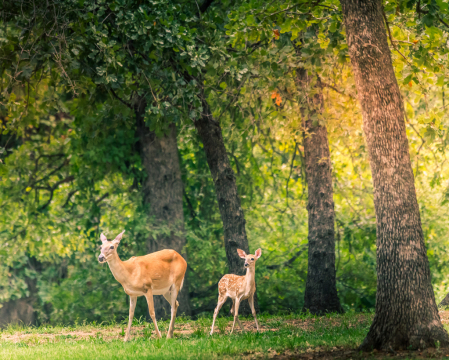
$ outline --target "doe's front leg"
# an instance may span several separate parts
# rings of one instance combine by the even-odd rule
[[[127,330],[126,332],[124,341],[126,342],[127,341],[130,339],[130,332],[134,315],[135,308],[137,301],[137,297],[135,296],[130,296],[130,301],[129,316],[129,320]]]

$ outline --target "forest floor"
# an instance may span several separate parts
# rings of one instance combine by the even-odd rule
[[[321,317],[294,314],[288,315],[260,315],[261,332],[256,333],[253,318],[242,318],[246,332],[242,332],[238,326],[233,335],[229,335],[232,324],[232,317],[217,317],[216,328],[213,336],[209,336],[210,326],[212,321],[210,317],[202,317],[195,321],[180,317],[176,319],[174,339],[156,339],[153,325],[137,319],[132,329],[132,338],[130,342],[123,343],[125,324],[86,324],[66,326],[55,326],[25,327],[15,326],[0,330],[0,360],[29,358],[50,360],[56,359],[219,359],[400,359],[449,358],[449,348],[429,349],[414,351],[378,352],[363,353],[356,350],[368,331],[373,315],[349,313],[343,315],[332,315]],[[449,330],[449,310],[439,313],[447,330]],[[168,321],[162,321],[157,324],[165,337],[168,326]]]

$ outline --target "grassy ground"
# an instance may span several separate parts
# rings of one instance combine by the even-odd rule
[[[379,353],[375,352],[362,354],[354,350],[362,341],[368,331],[373,315],[348,313],[344,315],[332,315],[319,318],[311,316],[294,314],[283,316],[260,315],[259,320],[263,331],[257,333],[252,318],[244,319],[245,332],[238,330],[229,336],[231,317],[218,318],[218,325],[213,336],[209,336],[211,318],[201,318],[195,321],[177,317],[174,339],[155,339],[153,325],[136,320],[132,330],[132,341],[123,343],[125,324],[88,324],[69,326],[12,327],[0,332],[0,360],[29,358],[50,360],[55,359],[210,359],[218,358],[222,359],[241,358],[245,359],[268,358],[286,359],[339,358],[413,358],[434,357],[441,358],[449,355],[449,349],[434,349],[422,352]],[[165,337],[168,326],[168,322],[160,322],[159,326]],[[442,316],[444,323],[449,323],[449,313],[443,312]]]

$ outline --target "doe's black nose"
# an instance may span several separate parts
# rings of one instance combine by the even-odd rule
[[[98,258],[99,261],[102,262],[104,261],[104,256],[102,255],[101,254]]]

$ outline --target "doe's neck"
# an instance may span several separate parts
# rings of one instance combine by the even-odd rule
[[[116,280],[121,283],[125,281],[126,279],[126,270],[124,266],[123,267],[123,263],[116,252],[107,260],[110,269]]]

